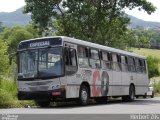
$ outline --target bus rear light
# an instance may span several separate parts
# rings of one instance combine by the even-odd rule
[[[60,92],[52,92],[53,97],[54,96],[59,95],[62,93]]]

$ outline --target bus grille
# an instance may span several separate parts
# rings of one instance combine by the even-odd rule
[[[35,87],[29,87],[30,91],[47,91],[49,87],[50,86],[39,86]]]

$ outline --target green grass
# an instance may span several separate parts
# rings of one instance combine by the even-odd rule
[[[131,48],[131,52],[132,51],[137,54],[143,55],[147,57],[147,56],[151,56],[156,57],[160,59],[160,50],[152,49],[141,48],[140,50],[137,48]]]
[[[32,101],[19,101],[17,98],[17,85],[16,81],[10,80],[0,80],[0,108],[7,108],[20,107],[24,107],[28,105],[31,106],[36,104]]]

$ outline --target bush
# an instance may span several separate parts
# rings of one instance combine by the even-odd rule
[[[155,77],[160,75],[159,66],[158,65],[160,62],[159,63],[160,60],[158,58],[150,56],[148,56],[147,59],[148,66],[149,78]]]
[[[154,92],[156,93],[160,93],[160,82],[156,83],[154,83]]]
[[[17,85],[16,81],[10,80],[0,80],[1,84],[0,89],[0,108],[6,108],[21,107],[32,106],[36,104],[32,101],[19,101],[17,98]]]

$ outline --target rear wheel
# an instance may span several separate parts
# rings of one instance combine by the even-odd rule
[[[143,98],[147,98],[147,94],[145,93],[143,96]]]
[[[127,96],[123,96],[122,99],[123,101],[130,102],[134,101],[135,97],[135,89],[133,85],[131,85],[129,89],[129,95]]]
[[[79,97],[79,101],[81,105],[87,105],[89,100],[89,93],[87,87],[84,85],[82,85],[80,89]]]
[[[152,92],[151,98],[154,98],[154,92]]]

